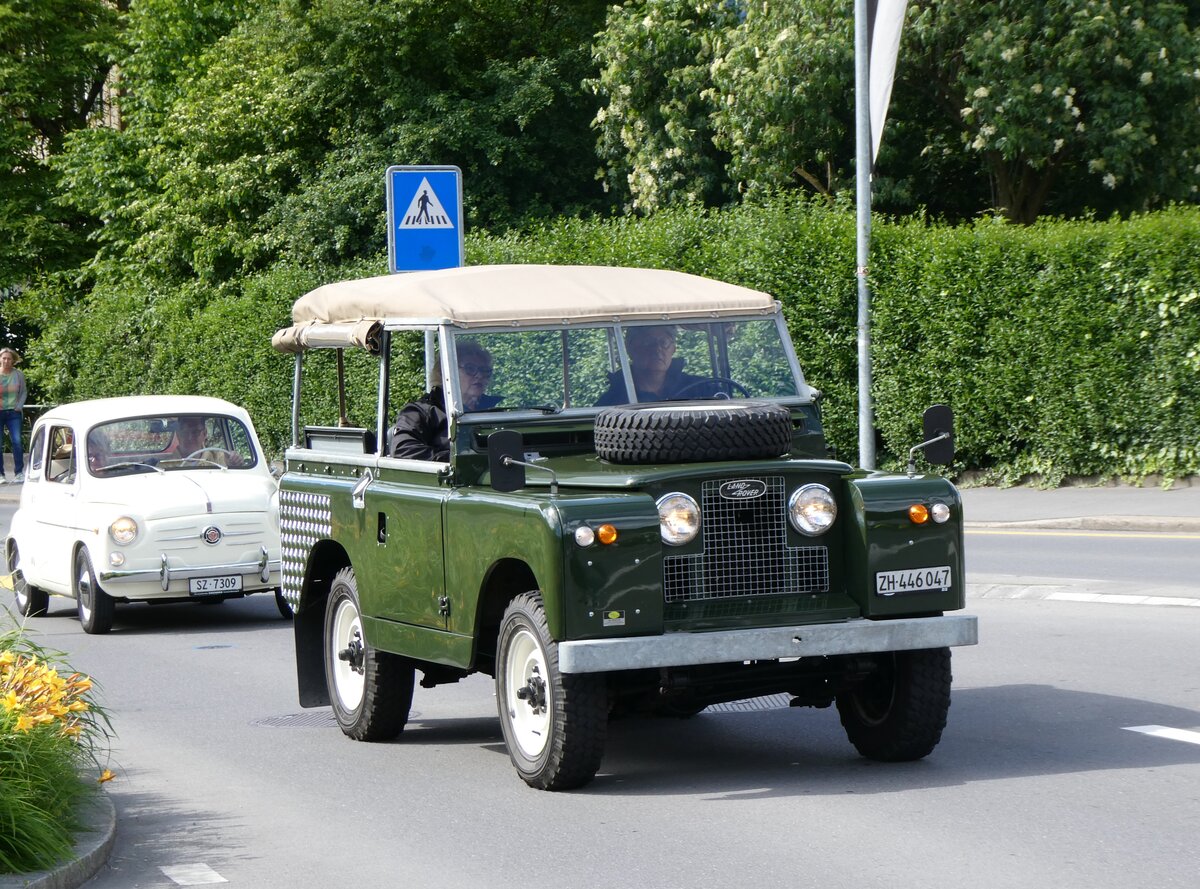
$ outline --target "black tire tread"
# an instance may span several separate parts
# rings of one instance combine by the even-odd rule
[[[16,542],[10,543],[6,550],[6,568],[12,579],[18,612],[23,617],[42,617],[48,613],[49,595],[46,591],[40,589],[28,583],[18,568],[19,560],[18,550]],[[21,601],[21,592],[23,592],[25,601]]]
[[[99,586],[91,560],[86,548],[81,546],[76,552],[72,580],[76,597],[78,615],[84,630],[90,635],[100,635],[109,633],[113,623],[115,604],[112,598]],[[82,598],[78,585],[78,578],[81,558],[86,565],[89,575],[89,581],[92,592],[91,612],[90,619],[85,619],[82,604]]]
[[[603,757],[608,721],[608,699],[605,679],[595,674],[562,674],[559,669],[558,650],[550,634],[541,593],[531,592],[516,596],[509,604],[501,624],[501,639],[513,615],[520,614],[541,637],[549,677],[555,686],[552,691],[555,713],[553,721],[557,729],[551,731],[550,748],[542,767],[532,774],[522,770],[517,760],[514,743],[509,743],[510,755],[526,783],[535,788],[552,791],[575,789],[590,782],[598,770]],[[501,721],[507,738],[508,727],[504,692],[498,688],[497,695]],[[497,684],[501,682],[505,667],[498,661]]]
[[[783,406],[762,402],[737,402],[737,409],[729,409],[730,401],[669,404],[629,405],[605,408],[596,417],[594,429],[595,450],[602,459],[620,464],[681,463],[715,460],[740,460],[776,457],[787,452],[791,443],[792,425],[790,412]]]
[[[897,686],[892,709],[877,725],[864,722],[859,716],[853,692],[837,695],[837,709],[848,738],[862,756],[878,761],[893,762],[913,761],[927,756],[938,744],[947,721],[952,685],[951,656],[949,648],[895,652],[895,679]]]
[[[407,660],[396,655],[366,647],[364,657],[364,697],[353,719],[344,720],[338,711],[336,691],[327,671],[330,699],[334,704],[335,715],[344,734],[355,740],[367,742],[388,741],[400,735],[408,720],[414,691],[415,669]],[[348,587],[361,617],[355,576],[352,568],[348,567],[340,570],[332,580],[330,596],[331,603],[340,585]],[[323,652],[328,655],[328,622],[322,640]]]

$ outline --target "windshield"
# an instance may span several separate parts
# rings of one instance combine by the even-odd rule
[[[632,403],[721,398],[794,398],[802,391],[793,372],[776,318],[758,318],[750,320],[648,325],[610,325],[553,330],[455,334],[459,373],[456,396],[465,411],[542,410],[546,412]],[[628,392],[627,379],[633,380],[634,392]]]
[[[141,472],[161,472],[204,469],[218,470],[251,468],[258,463],[250,432],[241,421],[225,415],[179,414],[122,419],[96,425],[86,436],[87,464],[90,473],[98,478]]]

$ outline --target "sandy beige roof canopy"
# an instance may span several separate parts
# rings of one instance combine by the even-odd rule
[[[371,349],[382,324],[407,321],[446,321],[462,327],[516,324],[531,325],[609,321],[667,320],[739,314],[774,314],[779,306],[770,295],[743,287],[675,271],[598,266],[484,265],[382,276],[327,284],[304,295],[293,306],[293,326],[278,331],[271,340],[277,350],[291,352],[322,346],[359,346]]]

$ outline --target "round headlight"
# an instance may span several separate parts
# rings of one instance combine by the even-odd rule
[[[945,523],[950,517],[950,509],[947,504],[940,502],[934,502],[931,507],[931,515],[935,523]]]
[[[695,499],[683,493],[669,493],[658,499],[657,506],[660,519],[660,532],[664,543],[675,546],[686,544],[696,538],[700,525],[700,511]]]
[[[130,517],[121,517],[116,520],[110,525],[109,530],[110,537],[119,545],[126,545],[132,543],[136,538],[138,534],[138,527],[136,522]]]
[[[582,525],[575,529],[574,536],[575,542],[581,547],[589,547],[595,542],[595,533],[588,525]]]
[[[796,530],[808,536],[817,536],[827,531],[833,524],[837,514],[837,507],[834,497],[828,488],[820,484],[807,484],[796,490],[789,499],[788,509],[789,519]]]

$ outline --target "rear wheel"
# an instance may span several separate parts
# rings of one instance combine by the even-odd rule
[[[564,790],[581,786],[593,779],[602,759],[607,726],[607,688],[602,674],[564,674],[559,671],[557,643],[551,638],[540,593],[518,595],[505,610],[498,637],[496,683],[500,721],[510,758],[524,781],[532,787],[548,790]]]
[[[33,586],[27,582],[21,569],[18,547],[16,541],[10,541],[6,554],[7,570],[11,577],[17,608],[20,614],[25,617],[39,617],[47,614],[49,597],[48,593]]]
[[[283,594],[281,590],[276,589],[274,595],[276,607],[280,615],[286,620],[292,620],[294,617],[294,610],[289,602]]]
[[[80,546],[75,553],[74,592],[77,602],[78,616],[85,632],[89,634],[107,634],[112,626],[115,606],[112,599],[97,583],[88,552],[85,547]]]
[[[326,608],[324,631],[324,656],[327,688],[335,716],[343,732],[354,740],[369,741],[389,740],[399,735],[407,722],[413,696],[415,671],[412,665],[396,655],[372,649],[365,639],[355,576],[352,568],[344,568],[335,575]]]
[[[877,655],[878,669],[860,685],[837,696],[836,704],[846,735],[861,755],[874,760],[895,762],[916,760],[928,755],[938,743],[947,720],[952,679],[950,648],[892,652]]]

